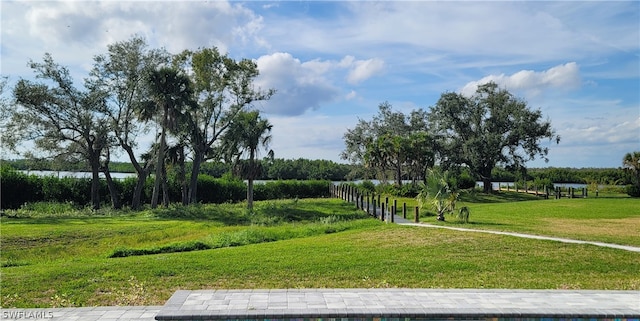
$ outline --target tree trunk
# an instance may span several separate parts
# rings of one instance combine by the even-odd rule
[[[396,166],[395,170],[396,172],[396,185],[399,187],[403,186],[402,185],[402,179],[401,164],[398,163]]]
[[[143,192],[146,180],[149,174],[149,168],[145,168],[138,172],[137,181],[133,194],[131,206],[133,210],[139,210],[141,206],[141,200],[142,192]]]
[[[162,130],[160,140],[160,145],[157,152],[157,160],[156,164],[154,185],[151,202],[151,208],[153,209],[157,208],[160,193],[161,183],[164,179],[163,175],[166,144],[166,130],[168,119],[167,111],[165,110],[163,115]]]
[[[492,182],[490,177],[486,177],[484,176],[482,177],[483,187],[483,192],[487,194],[493,193],[492,192]]]
[[[99,179],[99,173],[100,167],[99,160],[98,156],[94,154],[90,158],[90,163],[92,172],[91,191],[91,196],[92,208],[97,211],[100,207],[100,203],[99,186],[100,188]]]
[[[179,169],[178,178],[180,182],[181,188],[181,201],[184,206],[189,205],[189,197],[188,186],[186,181],[186,177],[185,158],[184,147],[180,146],[179,150],[178,161]]]
[[[204,152],[200,148],[196,148],[194,152],[194,156],[192,165],[192,169],[189,186],[189,204],[193,204],[197,203],[197,186],[198,176],[204,157]]]
[[[255,164],[254,163],[254,157],[255,151],[250,149],[249,170],[248,180],[247,193],[247,204],[248,202],[247,208],[250,210],[254,209],[253,208],[253,195],[254,173],[255,169],[254,168]]]
[[[122,207],[119,197],[119,193],[116,186],[115,185],[109,171],[108,166],[103,166],[102,170],[105,175],[106,180],[111,198],[112,203],[112,207],[117,210],[121,209]]]
[[[248,203],[247,208],[250,210],[254,209],[253,208],[253,194],[254,184],[254,180],[253,178],[249,178],[248,180],[247,195],[247,201]]]
[[[145,183],[147,178],[149,174],[149,167],[148,162],[145,162],[144,166],[140,166],[137,160],[133,151],[132,147],[120,140],[120,144],[127,153],[129,157],[131,162],[135,169],[137,174],[137,180],[135,188],[133,192],[131,204],[131,209],[135,210],[139,210],[141,206],[141,196],[144,189]]]
[[[169,197],[169,193],[167,177],[166,167],[163,166],[161,177],[161,183],[162,199],[162,203],[165,208],[168,208],[170,201]]]
[[[119,197],[119,193],[116,187],[110,174],[109,166],[110,160],[110,152],[108,148],[105,149],[106,154],[104,163],[101,166],[100,170],[104,173],[111,199],[113,208],[118,210],[122,208],[121,203]]]

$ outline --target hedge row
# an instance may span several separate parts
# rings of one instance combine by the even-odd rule
[[[43,201],[72,203],[78,207],[82,207],[90,204],[91,179],[65,177],[61,178],[53,177],[42,177],[21,173],[8,166],[1,166],[0,170],[1,186],[0,205],[1,209],[16,209],[26,203],[38,202]],[[254,200],[297,198],[305,198],[328,197],[330,181],[272,181],[254,185]],[[206,175],[198,175],[198,201],[202,203],[215,203],[238,202],[246,200],[247,185],[240,180],[216,178]],[[120,200],[122,204],[130,204],[136,183],[135,177],[114,181],[120,194]],[[171,202],[180,202],[180,185],[170,180],[169,185],[169,193]],[[145,203],[149,203],[154,179],[147,179],[141,201]],[[105,181],[101,179],[100,192],[100,198],[106,204],[110,203],[110,195]]]

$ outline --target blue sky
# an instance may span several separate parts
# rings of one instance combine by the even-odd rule
[[[134,34],[145,36],[151,47],[164,47],[174,53],[187,49],[215,46],[232,57],[255,59],[261,72],[255,85],[278,90],[272,100],[256,104],[274,126],[271,147],[278,157],[340,160],[339,154],[344,148],[343,133],[356,125],[358,118],[371,119],[381,102],[389,101],[398,111],[432,107],[443,92],[472,93],[478,84],[492,80],[527,101],[532,109],[541,109],[561,137],[560,145],[551,144],[548,164],[538,160],[528,163],[533,167],[619,167],[624,153],[640,150],[640,1],[538,1],[534,2],[482,1],[329,1],[325,2],[289,1],[26,1],[22,2],[2,1],[1,6],[1,74],[9,77],[10,83],[34,76],[27,66],[29,58],[39,62],[45,52],[50,52],[56,61],[70,68],[79,85],[91,67],[93,56],[105,52],[107,44],[128,39]],[[148,139],[139,143],[144,147],[151,143]]]

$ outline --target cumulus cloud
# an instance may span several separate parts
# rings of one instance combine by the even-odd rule
[[[347,55],[335,65],[338,67],[348,69],[349,71],[346,77],[347,82],[354,85],[363,82],[363,81],[372,77],[381,72],[384,68],[384,61],[379,58],[373,58],[365,60],[356,60],[352,55]]]
[[[318,61],[302,62],[288,53],[278,53],[262,56],[256,60],[260,73],[254,84],[264,89],[269,88],[276,89],[276,94],[268,101],[262,103],[261,109],[267,113],[283,115],[302,115],[305,111],[318,109],[322,103],[328,102],[336,98],[339,94],[339,89],[332,85],[325,75],[327,69],[326,65]]]
[[[559,89],[563,90],[576,88],[580,86],[581,82],[578,65],[574,62],[556,66],[546,70],[538,72],[531,70],[522,70],[510,75],[503,74],[486,76],[479,80],[467,83],[460,91],[464,95],[470,96],[475,92],[479,85],[485,84],[489,82],[494,82],[500,86],[510,90],[525,92],[529,96],[534,96],[545,89]]]
[[[264,41],[257,36],[263,25],[262,18],[246,8],[223,1],[191,2],[148,2],[110,1],[96,2],[74,1],[56,1],[30,4],[24,15],[30,36],[40,39],[43,43],[52,46],[63,44],[69,45],[76,44],[87,47],[104,46],[115,41],[123,40],[133,34],[139,34],[156,40],[160,46],[164,46],[171,51],[179,51],[187,48],[192,49],[203,46],[217,46],[225,53],[231,44],[260,43]]]
[[[268,113],[284,115],[299,115],[309,110],[316,110],[324,103],[330,102],[336,99],[341,95],[341,91],[336,84],[341,73],[347,70],[345,78],[349,84],[358,84],[375,75],[381,71],[384,65],[382,60],[375,58],[364,60],[358,60],[348,55],[339,61],[314,59],[309,61],[303,62],[288,53],[280,52],[262,56],[256,60],[261,75],[256,80],[256,85],[264,89],[269,88],[276,89],[276,94],[268,101],[262,103],[262,109]],[[354,90],[342,96],[349,101],[357,96]]]
[[[347,76],[347,81],[351,84],[357,84],[371,77],[379,72],[383,70],[384,64],[383,60],[375,58],[372,59],[355,61],[353,67]]]

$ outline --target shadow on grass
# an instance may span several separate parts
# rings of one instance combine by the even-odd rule
[[[530,194],[514,192],[495,191],[490,194],[486,194],[475,190],[471,190],[461,194],[460,197],[460,201],[464,202],[475,203],[501,203],[523,201],[539,200],[543,200],[544,198]]]

